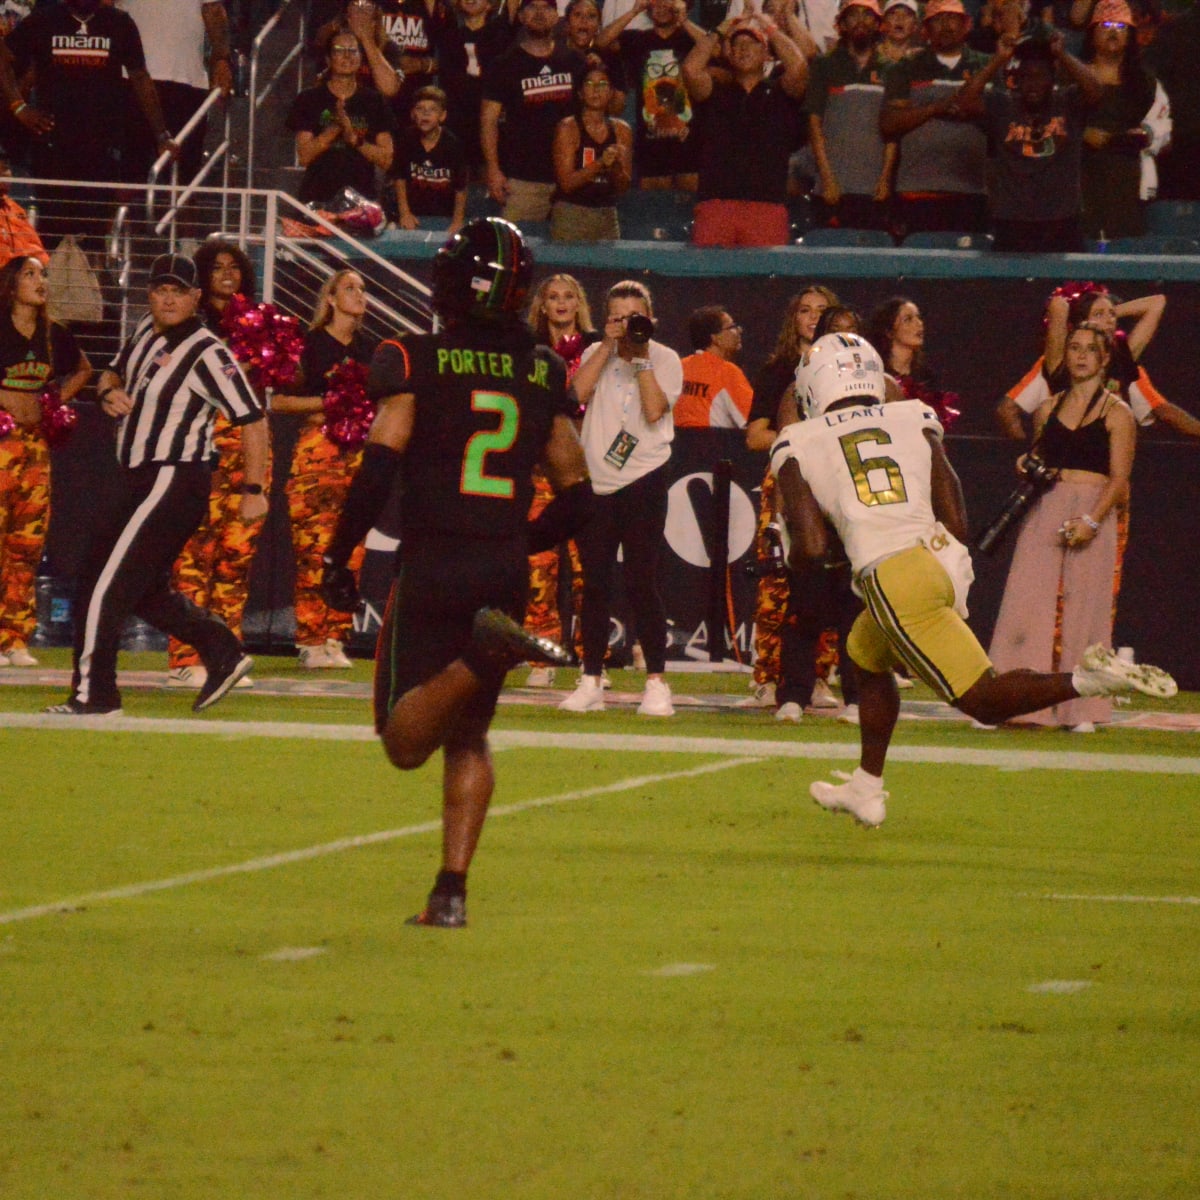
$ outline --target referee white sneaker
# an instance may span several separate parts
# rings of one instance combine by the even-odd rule
[[[1166,672],[1154,666],[1132,662],[1121,658],[1113,651],[1100,644],[1096,644],[1086,649],[1080,663],[1072,672],[1072,683],[1080,697],[1108,696],[1135,691],[1158,698],[1170,698],[1177,694],[1178,688],[1174,679]]]
[[[887,816],[885,802],[890,794],[882,788],[882,779],[872,776],[859,767],[851,774],[834,770],[833,775],[845,782],[838,784],[815,780],[810,786],[810,794],[817,804],[828,811],[849,813],[862,825],[873,828],[879,826]]]
[[[254,660],[249,656],[244,654],[227,666],[214,668],[208,672],[206,681],[192,706],[194,712],[201,712],[214,705],[236,686],[239,680],[248,675],[252,668]]]
[[[558,708],[564,711],[582,713],[605,710],[604,691],[599,677],[581,674],[574,691],[565,699],[559,703]]]

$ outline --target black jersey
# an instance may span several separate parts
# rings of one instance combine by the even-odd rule
[[[570,416],[564,361],[518,325],[499,328],[465,324],[438,334],[408,336],[384,341],[377,350],[371,368],[369,390],[375,398],[408,393],[415,395],[415,422],[404,457],[404,501],[402,507],[402,545],[432,536],[505,541],[523,537],[533,492],[532,470],[543,454],[555,415]]]

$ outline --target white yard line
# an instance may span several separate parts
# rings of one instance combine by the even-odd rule
[[[253,873],[417,835],[440,832],[441,820],[432,820],[398,828],[359,835],[245,861],[112,888],[0,914],[0,926],[57,914],[66,914],[104,902],[134,898],[148,894],[202,883],[228,876]],[[609,784],[536,798],[490,809],[489,820],[532,810],[704,775],[748,765],[758,760],[750,758],[733,758],[674,772],[626,778]]]
[[[1192,906],[1200,905],[1200,897],[1190,896],[1103,895],[1075,894],[1048,894],[1038,898],[1052,901],[1133,904],[1158,904]]]

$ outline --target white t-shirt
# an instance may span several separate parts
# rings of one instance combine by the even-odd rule
[[[642,409],[639,386],[630,363],[614,354],[605,365],[585,412],[581,436],[593,489],[599,495],[612,494],[669,461],[674,433],[674,426],[671,412],[682,390],[683,375],[680,357],[668,347],[652,340],[648,345],[647,354],[656,378],[668,401],[669,411],[653,424],[646,422]],[[623,432],[636,440],[636,444],[622,466],[617,466],[605,457]],[[587,347],[581,359],[581,365],[602,348],[602,342]]]
[[[784,427],[770,452],[772,469],[776,476],[788,458],[796,461],[821,510],[830,518],[843,542],[855,575],[879,560],[922,543],[933,531],[937,523],[932,504],[931,449],[924,432],[931,429],[940,441],[943,430],[934,410],[919,400],[848,407]]]
[[[179,83],[208,90],[209,79],[205,64],[205,30],[202,14],[204,6],[220,0],[117,0],[116,6],[129,14],[137,25],[143,44],[148,74],[153,80]]]

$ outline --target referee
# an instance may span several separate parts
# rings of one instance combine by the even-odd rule
[[[72,691],[70,699],[45,711],[62,715],[118,715],[122,710],[115,669],[123,626],[132,613],[199,650],[208,678],[193,705],[200,712],[218,701],[254,665],[225,623],[170,588],[173,563],[207,511],[211,485],[214,422],[218,411],[242,428],[245,476],[240,515],[244,521],[262,520],[268,509],[263,487],[269,450],[264,410],[227,348],[195,316],[201,296],[191,258],[163,254],[151,264],[148,313],[99,380],[97,394],[107,415],[117,418],[119,501],[109,521],[98,532],[82,578],[76,607]]]

